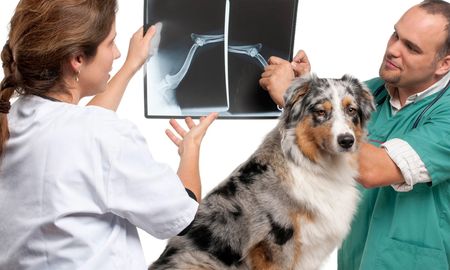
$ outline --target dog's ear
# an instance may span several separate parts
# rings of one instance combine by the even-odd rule
[[[294,104],[298,102],[300,100],[306,95],[310,88],[311,81],[318,78],[315,74],[307,74],[293,80],[293,81],[291,85],[287,90],[284,96],[284,99],[285,107],[290,107]]]
[[[359,106],[359,114],[361,121],[362,126],[365,126],[367,122],[370,118],[372,113],[375,109],[374,99],[372,94],[370,90],[365,83],[361,82],[357,79],[347,74],[341,78],[341,79],[350,83],[355,90],[357,102]]]
[[[362,125],[365,126],[367,122],[370,118],[372,113],[375,109],[374,99],[372,94],[370,90],[366,85],[365,83],[362,83],[361,92],[361,107],[360,105],[361,113]]]

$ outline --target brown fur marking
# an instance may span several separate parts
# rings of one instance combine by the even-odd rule
[[[311,131],[310,133],[311,128],[309,124],[312,120],[311,121],[311,116],[308,116],[302,121],[298,123],[296,130],[297,140],[297,144],[299,148],[305,156],[309,159],[314,162],[318,162],[317,161],[319,157],[319,151],[317,147],[311,137]]]
[[[353,101],[354,101],[352,97],[350,96],[345,96],[342,100],[342,107],[345,108],[346,108],[354,103]]]
[[[332,110],[333,106],[331,102],[329,101],[325,101],[322,105],[324,110],[328,112],[330,112]]]
[[[301,86],[297,92],[296,90],[295,96],[291,99],[293,104],[297,102],[309,91],[310,87],[309,83],[308,83]]]
[[[296,129],[297,141],[298,146],[305,156],[309,158],[312,162],[317,162],[320,156],[321,146],[326,147],[330,144],[332,136],[329,124],[327,124],[316,127],[311,126],[312,121],[311,116],[307,116],[303,121],[299,122]]]
[[[294,229],[295,234],[294,235],[294,242],[295,244],[294,249],[294,253],[293,264],[290,269],[295,269],[295,266],[297,262],[298,262],[301,255],[301,228],[300,224],[301,214],[297,213],[298,212],[293,212],[291,215],[292,222]]]
[[[272,252],[270,248],[266,242],[262,241],[252,248],[249,253],[249,257],[251,261],[252,267],[252,269],[257,270],[263,269],[272,270],[278,270],[278,268],[274,262]]]

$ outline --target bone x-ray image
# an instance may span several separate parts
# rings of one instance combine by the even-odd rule
[[[268,93],[259,86],[259,79],[271,55],[291,60],[292,56],[297,8],[297,0],[144,0],[144,24],[146,29],[151,25],[156,25],[157,32],[152,41],[152,56],[145,66],[145,113],[148,118],[181,117],[190,116],[197,117],[212,112],[218,112],[221,118],[270,118],[277,117],[280,111],[271,99]]]

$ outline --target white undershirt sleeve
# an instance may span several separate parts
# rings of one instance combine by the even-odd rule
[[[422,183],[431,182],[431,178],[425,165],[417,153],[406,141],[397,138],[388,141],[382,144],[381,147],[384,148],[390,157],[399,168],[404,178],[405,182],[398,184],[393,184],[392,186],[396,191],[401,192],[407,192],[412,190],[414,185],[418,183]]]

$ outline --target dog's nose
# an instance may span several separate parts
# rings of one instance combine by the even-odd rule
[[[347,149],[351,148],[355,141],[353,135],[346,133],[347,134],[339,135],[337,139],[338,140],[338,144],[345,149]]]

